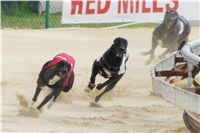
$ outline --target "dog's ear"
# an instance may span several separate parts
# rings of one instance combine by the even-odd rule
[[[128,41],[124,38],[123,37],[124,45],[127,49],[128,43]]]
[[[170,10],[166,10],[165,15],[178,15],[178,12],[177,11],[173,9],[168,9]]]
[[[113,43],[116,44],[120,43],[120,42],[122,38],[120,37],[118,37],[114,39]]]

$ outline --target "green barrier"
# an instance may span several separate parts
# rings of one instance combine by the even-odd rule
[[[48,28],[50,28],[50,22],[49,24],[50,20],[50,4],[49,0],[47,0],[46,3],[46,15],[45,22],[45,26],[46,30]]]

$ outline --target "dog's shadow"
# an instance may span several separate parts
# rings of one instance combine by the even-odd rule
[[[39,117],[40,113],[40,111],[31,105],[31,102],[26,98],[27,97],[21,94],[17,93],[16,92],[16,96],[18,100],[19,104],[19,110],[17,115],[19,116],[34,117]]]

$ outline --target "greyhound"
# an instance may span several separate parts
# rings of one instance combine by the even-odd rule
[[[97,103],[103,95],[113,89],[121,78],[122,78],[126,71],[126,63],[128,59],[129,55],[127,49],[128,42],[125,38],[117,37],[119,38],[115,38],[113,43],[110,48],[105,51],[104,54],[96,59],[93,64],[92,71],[89,84],[85,90],[85,91],[90,92],[96,86],[96,89],[100,90],[105,87],[104,91],[102,93],[95,97],[95,103]],[[103,83],[97,84],[97,86],[95,84],[95,78],[97,75],[98,74],[105,78],[108,78],[108,80]]]
[[[154,53],[157,46],[159,45],[164,48],[166,48],[166,51],[159,56],[160,59],[164,58],[168,53],[171,53],[177,50],[180,50],[184,43],[188,41],[188,37],[190,33],[191,29],[191,27],[188,21],[183,16],[179,16],[177,12],[174,10],[170,10],[166,11],[164,19],[162,23],[157,27],[155,29],[153,32],[152,41],[152,46],[149,52],[143,52],[142,55],[146,55],[150,54],[150,58],[149,59],[146,63],[146,65],[150,64],[151,62],[154,58]]]
[[[74,73],[73,69],[75,64],[75,62],[74,58],[64,53],[61,53],[54,57],[54,59],[45,63],[40,72],[38,77],[36,91],[35,89],[35,93],[32,99],[33,103],[34,104],[37,100],[38,96],[41,91],[42,87],[47,86],[53,90],[44,98],[44,99],[41,103],[41,104],[37,106],[37,109],[41,111],[42,107],[47,103],[53,98],[52,103],[49,104],[49,107],[53,104],[61,92],[68,92],[72,88],[74,80]]]

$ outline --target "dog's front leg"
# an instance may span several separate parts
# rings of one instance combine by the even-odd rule
[[[105,89],[102,93],[97,96],[96,95],[95,102],[98,102],[103,95],[108,92],[112,90],[121,78],[122,78],[123,74],[122,75],[118,75],[120,76],[113,78],[108,79],[111,80],[108,85],[107,85]]]
[[[97,84],[97,87],[95,87],[99,90],[100,90],[111,82],[112,82],[112,78],[109,78],[108,80],[103,83],[101,83]]]
[[[146,55],[150,54],[150,58],[147,60],[146,65],[150,64],[151,62],[154,58],[154,53],[156,48],[158,44],[158,43],[155,37],[153,37],[152,40],[152,47],[150,51],[142,53],[144,54],[142,55]]]
[[[32,105],[37,101],[38,95],[39,95],[41,91],[41,87],[39,86],[37,86],[35,92],[35,93],[32,99]]]
[[[52,107],[53,103],[55,102],[57,98],[60,94],[62,91],[62,89],[55,91],[54,92],[54,96],[52,100],[50,102],[47,107],[48,109]]]
[[[90,79],[90,83],[91,83],[95,84],[95,80],[96,76],[98,73],[98,71],[101,67],[99,63],[95,60],[92,67],[92,71]]]
[[[113,89],[116,84],[117,83],[110,83],[105,89],[102,93],[97,96],[96,95],[95,102],[97,103],[103,95]]]
[[[39,106],[37,106],[38,111],[39,110],[41,110],[41,108],[48,102],[49,102],[54,95],[53,90],[49,95],[48,94]]]
[[[33,96],[31,105],[33,105],[37,100],[39,94],[40,94],[42,87],[46,86],[45,85],[42,78],[43,74],[43,71],[40,72],[37,82],[37,85],[34,96]]]
[[[166,58],[164,57],[169,53],[170,53],[171,50],[167,49],[167,50],[163,52],[165,53],[163,53],[159,56],[159,60],[160,59]]]
[[[99,63],[95,60],[92,67],[92,71],[90,79],[90,81],[87,86],[84,90],[84,91],[89,92],[96,86],[95,83],[95,79],[98,73],[98,71],[100,67]]]

